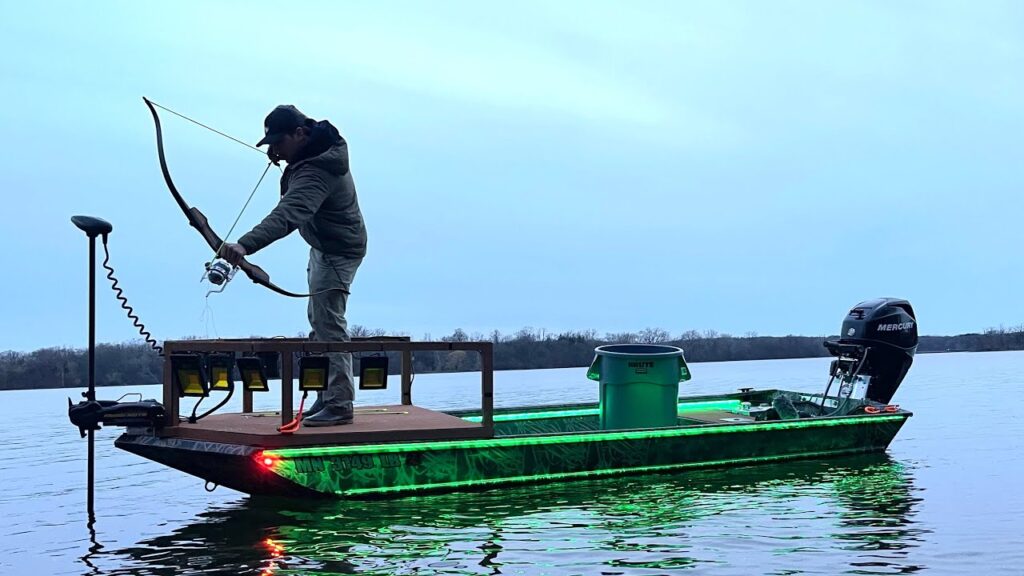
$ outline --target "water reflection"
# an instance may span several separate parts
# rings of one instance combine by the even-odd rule
[[[829,573],[899,573],[920,570],[908,557],[926,532],[914,524],[917,502],[911,469],[882,454],[852,458],[616,479],[367,502],[303,503],[248,499],[232,507],[203,512],[195,522],[128,548],[97,552],[83,562],[108,569],[94,569],[91,574],[157,574],[392,573],[442,574],[561,573],[662,573],[670,569],[709,567],[741,573],[790,570]],[[843,550],[844,554],[820,554],[827,550]],[[837,567],[837,557],[848,562]]]
[[[87,575],[96,575],[103,574],[102,570],[92,562],[92,557],[97,557],[102,555],[103,546],[98,542],[96,528],[96,519],[94,514],[90,513],[87,520],[87,530],[89,534],[89,545],[87,549],[87,553],[79,559],[89,568]]]
[[[924,566],[909,563],[910,552],[924,541],[923,535],[930,531],[917,526],[913,518],[915,505],[921,500],[914,495],[909,473],[898,464],[889,461],[890,473],[877,473],[853,475],[837,479],[835,493],[842,504],[839,510],[839,530],[832,534],[832,538],[845,544],[844,548],[858,553],[858,559],[851,562],[852,572],[860,574],[891,573],[912,573],[923,570]]]

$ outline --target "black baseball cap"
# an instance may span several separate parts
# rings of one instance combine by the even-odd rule
[[[285,135],[294,131],[297,127],[305,125],[308,118],[293,105],[279,105],[267,115],[264,122],[265,136],[258,142],[256,146],[261,146],[267,144],[274,144],[280,141]]]

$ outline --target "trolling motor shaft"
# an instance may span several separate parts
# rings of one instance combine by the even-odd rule
[[[88,293],[89,303],[88,319],[89,323],[89,353],[88,358],[89,372],[88,391],[83,394],[88,402],[95,402],[95,282],[96,238],[102,234],[104,242],[108,234],[112,232],[112,224],[100,218],[81,215],[75,215],[71,220],[74,225],[85,233],[89,241],[89,289]],[[91,518],[94,514],[94,461],[95,457],[94,436],[94,429],[90,428],[84,430],[80,428],[84,438],[88,434],[88,453],[87,476],[88,487],[87,498],[87,512]]]

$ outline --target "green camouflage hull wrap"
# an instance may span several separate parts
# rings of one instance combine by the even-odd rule
[[[517,483],[569,480],[610,475],[662,472],[691,468],[734,465],[880,451],[886,448],[910,414],[906,413],[867,415],[736,424],[720,424],[628,431],[589,431],[589,415],[568,416],[586,430],[565,434],[566,418],[506,421],[520,436],[507,435],[483,440],[380,444],[271,450],[262,451],[263,473],[295,485],[295,490],[345,498],[399,495],[424,491],[448,491]]]
[[[697,413],[711,411],[742,414],[741,403],[764,404],[783,394],[795,402],[823,403],[822,397],[773,389],[679,399],[677,427],[620,431],[600,431],[598,406],[593,404],[507,408],[494,411],[494,438],[474,440],[423,442],[394,442],[268,450],[255,447],[127,432],[115,441],[115,446],[219,485],[253,495],[307,498],[375,498],[427,492],[450,491],[535,482],[564,481],[615,475],[650,473],[884,451],[911,413],[902,409],[897,412],[750,422],[748,417],[715,424],[701,423]],[[479,411],[452,411],[451,415],[479,423]]]

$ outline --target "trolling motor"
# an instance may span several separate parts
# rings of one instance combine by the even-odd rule
[[[834,379],[839,379],[839,390],[836,397],[841,401],[836,412],[852,403],[862,404],[867,401],[888,405],[908,372],[918,345],[918,331],[915,314],[911,305],[907,300],[891,298],[880,298],[859,303],[850,310],[843,322],[839,339],[825,341],[824,346],[836,359],[831,362],[830,371],[831,378],[822,400],[822,406]]]
[[[68,398],[68,413],[71,423],[78,427],[82,438],[86,437],[87,432],[101,430],[101,425],[112,426],[155,428],[162,426],[165,418],[165,410],[162,404],[154,400],[140,400],[136,402],[120,402],[123,398],[116,400],[100,400],[84,401],[74,404]]]
[[[88,390],[82,393],[84,400],[75,404],[68,398],[68,415],[72,424],[78,428],[82,438],[88,438],[87,485],[87,508],[90,525],[94,518],[94,483],[95,439],[94,432],[101,429],[101,425],[111,426],[160,427],[164,421],[165,412],[163,406],[154,400],[142,400],[140,394],[138,402],[125,402],[110,400],[97,400],[95,386],[95,307],[96,239],[101,236],[105,257],[103,264],[118,299],[130,318],[148,343],[157,353],[162,353],[162,349],[152,337],[128,303],[108,262],[107,239],[113,228],[109,222],[95,217],[76,215],[70,221],[87,235],[89,241],[88,344]]]

